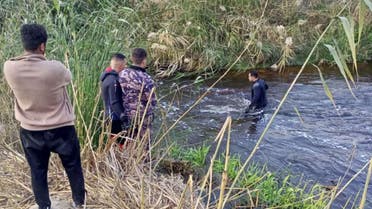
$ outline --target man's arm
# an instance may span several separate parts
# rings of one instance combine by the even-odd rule
[[[262,94],[262,90],[258,84],[253,85],[252,89],[253,91],[253,95],[251,103],[249,107],[251,110],[251,108],[255,108],[258,104],[259,98],[260,98]]]
[[[56,83],[60,84],[62,86],[67,86],[71,83],[72,79],[72,74],[70,70],[65,67],[65,65],[58,61],[52,60],[51,63],[53,63],[56,68],[56,69],[60,69],[56,72],[58,72],[57,77],[54,79],[57,79],[57,81]]]
[[[149,107],[146,114],[153,114],[152,112],[154,107],[156,106],[157,102],[155,92],[155,86],[154,82],[151,78],[147,78],[145,82],[144,88],[143,90],[143,94],[141,98],[142,102],[147,106],[148,102],[149,103]]]
[[[115,80],[114,79],[108,87],[108,91],[109,101],[111,108],[111,109],[115,114],[118,117],[122,120],[124,110],[121,96],[119,99],[119,95],[118,92],[120,87],[116,85],[119,85],[117,81]]]
[[[65,73],[64,80],[66,85],[69,85],[71,83],[72,79],[72,74],[70,70],[69,69],[65,69]]]

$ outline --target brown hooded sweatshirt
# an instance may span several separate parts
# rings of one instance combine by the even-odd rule
[[[21,123],[21,127],[27,130],[35,131],[55,129],[60,127],[74,125],[75,116],[66,88],[70,83],[72,78],[71,73],[60,61],[48,60],[42,55],[36,54],[26,54],[19,57],[13,58],[4,63],[4,72],[5,78],[13,92],[15,96],[15,117]]]

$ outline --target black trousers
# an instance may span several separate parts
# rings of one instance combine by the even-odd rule
[[[117,134],[121,132],[122,130],[122,122],[119,120],[112,120],[111,123],[111,133],[113,134]]]
[[[111,123],[111,134],[114,134],[115,135],[123,131],[123,129],[122,122],[119,120],[112,120]],[[120,137],[118,138],[117,138],[116,142],[122,145],[125,143],[125,139]]]
[[[80,152],[80,146],[74,126],[68,126],[55,129],[42,131],[31,131],[21,128],[20,131],[20,136],[27,161],[28,161],[31,171],[32,187],[36,202],[42,209],[50,207],[51,203],[49,196],[47,177],[49,160],[51,152],[57,153],[61,160],[67,174],[71,188],[73,201],[77,204],[83,204],[85,199],[85,194],[84,179],[81,165]]]

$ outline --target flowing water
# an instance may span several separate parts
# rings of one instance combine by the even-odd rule
[[[334,97],[336,105],[335,107],[326,95],[317,71],[313,69],[306,70],[290,94],[273,123],[254,157],[253,161],[268,165],[269,170],[277,172],[289,171],[296,176],[302,176],[307,181],[315,182],[328,186],[334,185],[341,177],[345,176],[344,183],[360,170],[372,156],[372,65],[363,64],[359,68],[360,77],[353,91],[358,99],[354,98],[348,89],[344,79],[336,69],[323,69],[326,81]],[[250,84],[247,80],[246,74],[235,74],[227,76],[203,99],[201,103],[186,116],[175,128],[172,138],[183,144],[199,144],[214,139],[229,114],[233,119],[231,153],[240,155],[243,160],[250,154],[264,128],[298,71],[298,68],[288,68],[284,73],[280,73],[267,70],[261,72],[261,76],[269,84],[268,97],[269,105],[263,118],[258,121],[239,119],[241,114],[249,103],[250,91]],[[169,124],[175,121],[183,112],[189,108],[200,95],[204,93],[213,80],[190,86],[190,81],[186,81],[182,84],[172,84],[172,82],[166,82],[160,85],[162,99],[159,102],[164,109],[169,111],[167,118]],[[339,208],[346,202],[349,197],[353,197],[363,190],[367,172],[365,170],[337,199],[332,208]],[[366,208],[372,208],[372,188],[370,185]],[[295,113],[296,108],[300,114]]]

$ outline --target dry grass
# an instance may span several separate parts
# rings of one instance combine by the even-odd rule
[[[81,148],[82,163],[86,182],[87,196],[87,208],[126,208],[130,209],[137,208],[191,208],[192,200],[196,198],[194,186],[185,184],[180,175],[165,175],[157,173],[151,170],[152,161],[144,163],[144,143],[132,143],[123,151],[118,150],[115,143],[101,143],[97,149],[93,150],[92,140],[86,139],[84,144]],[[0,209],[29,208],[34,202],[31,187],[31,182],[29,168],[21,148],[18,133],[18,125],[13,116],[12,101],[12,97],[8,88],[4,83],[0,83],[1,89],[0,105],[2,109],[0,117],[0,158]],[[71,201],[69,183],[59,159],[57,155],[52,155],[49,168],[49,181],[50,195],[66,199]],[[102,132],[100,136],[102,142],[106,136],[105,132]],[[199,204],[196,208],[203,208],[203,204]]]
[[[149,165],[144,163],[137,163],[136,159],[125,154],[127,152],[121,152],[113,145],[107,153],[98,154],[94,153],[94,159],[88,152],[82,153],[86,184],[87,194],[87,208],[175,208],[183,203],[183,208],[191,208],[190,201],[196,194],[191,192],[180,176],[173,176],[158,174],[149,170]],[[33,203],[33,197],[31,189],[29,170],[27,163],[21,152],[14,150],[2,141],[0,150],[0,183],[1,187],[0,202],[1,208],[29,208]],[[51,196],[66,197],[70,197],[70,191],[68,181],[57,155],[53,155],[51,159],[49,171],[49,186]],[[201,204],[196,208],[203,208]]]

